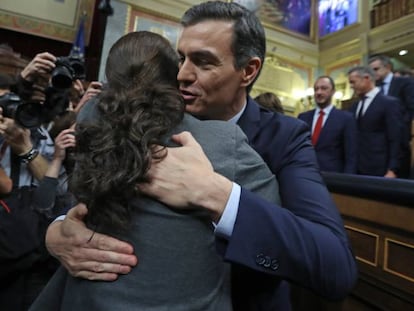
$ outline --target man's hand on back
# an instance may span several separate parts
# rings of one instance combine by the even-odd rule
[[[56,221],[49,226],[46,236],[46,245],[50,253],[59,260],[71,275],[91,280],[111,281],[116,280],[119,274],[128,274],[138,261],[134,253],[133,247],[129,244],[108,236],[94,232],[86,227],[83,220],[87,213],[87,207],[83,204],[79,204],[71,209],[63,221]]]
[[[212,220],[216,222],[220,219],[232,190],[233,183],[222,175],[216,173],[202,148],[189,132],[184,132],[172,136],[172,139],[183,147],[178,147],[168,148],[167,156],[160,161],[154,160],[148,173],[150,179],[150,183],[143,183],[138,186],[142,192],[172,207],[179,208],[202,208],[210,211]]]

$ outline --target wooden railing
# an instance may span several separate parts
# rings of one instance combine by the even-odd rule
[[[335,310],[414,310],[414,181],[342,174],[324,173],[324,179],[342,215],[359,267],[359,279],[356,287],[352,294],[342,303],[340,307],[336,306]]]

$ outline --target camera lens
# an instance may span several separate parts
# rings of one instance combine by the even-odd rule
[[[84,79],[85,75],[85,70],[84,63],[78,60],[72,60],[71,62],[71,66],[74,71],[75,78],[78,79]]]
[[[41,104],[36,102],[31,102],[27,103],[23,103],[18,106],[15,113],[15,119],[18,123],[27,128],[35,128],[41,125],[42,121],[43,112],[43,108]]]
[[[72,75],[68,68],[64,66],[58,66],[60,67],[56,67],[52,74],[51,80],[52,84],[55,88],[63,89],[70,88],[72,84]]]

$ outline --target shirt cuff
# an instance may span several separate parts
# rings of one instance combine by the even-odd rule
[[[223,238],[228,239],[231,237],[236,219],[240,200],[241,190],[241,186],[233,182],[232,190],[228,200],[226,206],[220,219],[216,226],[215,230],[215,234]]]
[[[63,221],[66,217],[66,215],[59,215],[61,216],[56,217],[53,222],[59,221]]]

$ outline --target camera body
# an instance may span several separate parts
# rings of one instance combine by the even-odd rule
[[[77,79],[81,79],[81,80],[85,79],[85,66],[84,59],[82,58],[71,56],[67,56],[65,57],[58,57],[55,64],[56,66],[52,72],[51,77],[52,86],[59,89],[66,89],[71,87],[73,81]]]
[[[0,106],[2,109],[4,117],[13,119],[20,125],[27,128],[33,128],[37,127],[41,125],[43,120],[43,108],[41,104],[36,102],[23,102],[19,96],[14,93],[10,92],[0,97]]]

